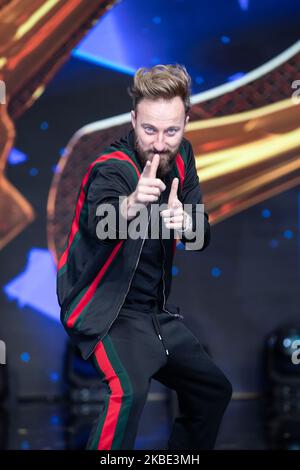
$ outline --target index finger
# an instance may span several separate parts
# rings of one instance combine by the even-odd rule
[[[155,154],[152,159],[149,173],[149,177],[152,178],[156,178],[156,175],[160,160],[160,158],[159,154]]]

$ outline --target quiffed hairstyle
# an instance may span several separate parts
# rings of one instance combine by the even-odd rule
[[[135,72],[133,84],[128,91],[133,101],[133,107],[135,111],[139,102],[143,99],[150,99],[154,100],[159,98],[170,99],[177,96],[181,98],[184,104],[186,114],[190,108],[191,78],[184,66],[179,64],[169,65],[157,65],[150,68],[140,68]]]

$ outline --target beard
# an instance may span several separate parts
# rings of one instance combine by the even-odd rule
[[[179,143],[175,150],[172,151],[167,149],[161,152],[155,151],[155,149],[148,150],[144,150],[141,146],[138,138],[134,130],[134,139],[135,149],[137,152],[139,157],[142,162],[143,168],[146,163],[149,159],[151,162],[152,157],[156,154],[160,154],[160,161],[157,172],[157,178],[163,178],[166,174],[170,172],[175,162],[176,156],[178,153],[181,143]]]

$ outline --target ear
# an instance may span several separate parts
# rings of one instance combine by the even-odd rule
[[[185,126],[188,124],[189,120],[189,115],[187,115],[185,121]]]
[[[136,114],[134,110],[132,110],[131,113],[131,119],[132,127],[135,128],[136,122]]]

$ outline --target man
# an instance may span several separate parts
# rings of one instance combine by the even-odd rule
[[[131,93],[133,99],[132,128],[128,135],[110,146],[91,164],[82,182],[66,250],[59,261],[57,289],[61,310],[61,319],[68,333],[81,350],[83,358],[92,360],[107,391],[105,401],[90,436],[87,448],[103,450],[133,449],[140,417],[146,401],[151,379],[154,378],[177,392],[180,414],[175,420],[168,443],[169,450],[213,449],[221,420],[232,394],[231,384],[206,353],[197,339],[184,323],[178,307],[167,303],[171,287],[173,258],[176,238],[180,237],[186,248],[202,251],[209,244],[210,230],[207,214],[202,210],[200,187],[191,144],[183,137],[190,106],[190,78],[184,66],[176,65],[157,65],[150,69],[139,69],[135,75]],[[110,220],[109,237],[104,237],[104,208],[112,207],[118,216],[116,224]],[[147,217],[139,238],[131,236],[136,228],[134,224],[143,210]],[[197,221],[202,216],[202,243],[197,245]],[[158,231],[159,237],[151,237],[152,221]],[[164,204],[162,211],[155,212],[158,203]],[[162,237],[165,229],[169,231],[169,237]],[[191,205],[192,211],[185,210],[187,204]],[[124,226],[129,236],[124,237]]]

